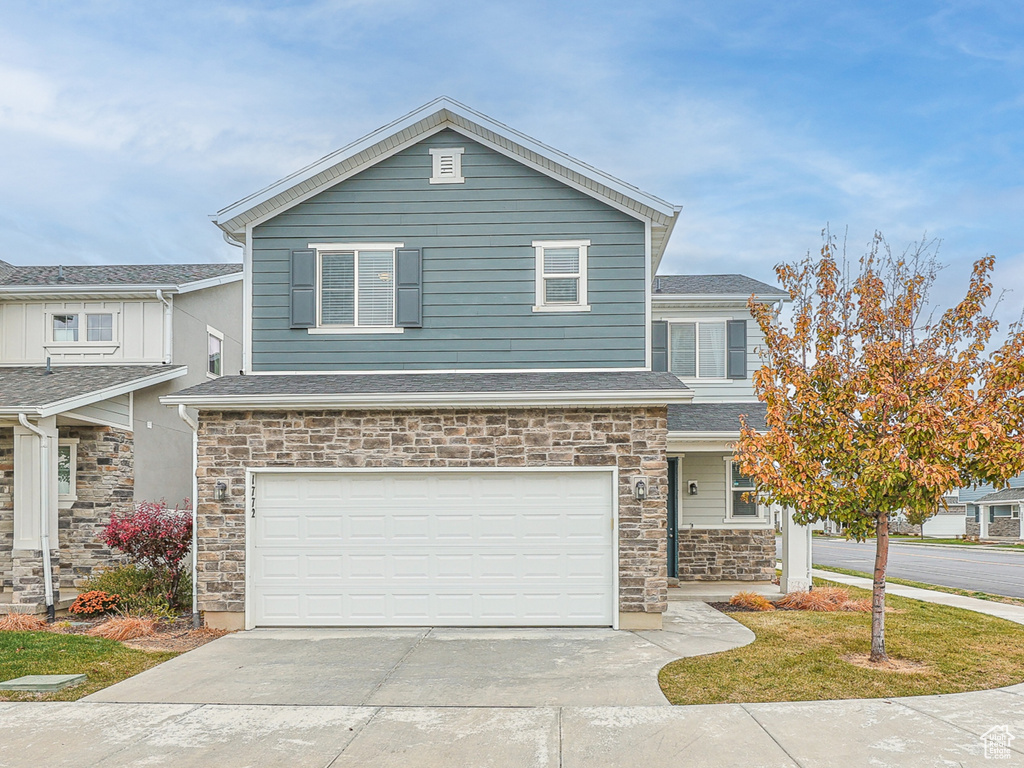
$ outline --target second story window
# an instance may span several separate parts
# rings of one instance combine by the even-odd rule
[[[535,312],[563,311],[590,311],[587,301],[587,258],[590,241],[534,241],[536,264],[536,295]]]
[[[113,313],[87,313],[83,315],[76,313],[55,313],[52,317],[52,341],[56,343],[77,343],[81,341],[92,342],[108,342],[113,341],[114,335]]]
[[[223,334],[216,330],[208,326],[208,359],[207,374],[212,378],[218,377],[222,375],[223,358]]]
[[[395,250],[368,249],[320,253],[318,325],[342,327],[393,327],[395,323]]]
[[[726,377],[726,321],[716,322],[674,322],[670,324],[670,338],[669,342],[670,370],[681,378],[701,378],[722,379]]]

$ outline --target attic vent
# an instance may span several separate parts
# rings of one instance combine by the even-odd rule
[[[464,183],[465,179],[462,175],[461,160],[464,148],[431,148],[430,152],[432,159],[432,175],[429,181],[434,184]]]

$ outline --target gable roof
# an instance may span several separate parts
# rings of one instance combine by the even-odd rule
[[[989,505],[1004,502],[1024,501],[1024,488],[1006,488],[981,497],[972,503],[977,504],[984,504]]]
[[[43,366],[0,366],[0,414],[23,414],[46,417],[183,376],[187,373],[187,367],[166,365],[84,365],[80,366],[54,366],[48,374]]]
[[[652,286],[653,295],[656,299],[659,295],[670,296],[736,296],[746,298],[752,294],[763,297],[789,298],[789,293],[777,287],[740,274],[719,274],[715,275],[661,275],[654,278]]]
[[[212,219],[227,235],[240,242],[244,242],[246,226],[266,219],[330,187],[440,130],[451,129],[604,202],[652,224],[652,254],[655,265],[659,262],[681,208],[660,199],[446,97],[440,97],[418,109],[219,211]]]

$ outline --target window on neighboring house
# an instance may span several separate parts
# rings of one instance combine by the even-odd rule
[[[320,253],[319,310],[319,325],[346,327],[394,327],[395,287],[395,250],[366,249],[341,252]]]
[[[96,342],[109,341],[113,341],[113,315],[109,313],[101,314],[86,314],[87,341]]]
[[[533,311],[590,311],[587,301],[587,258],[590,241],[533,241],[536,261],[536,302]]]
[[[208,363],[207,372],[210,377],[218,377],[222,375],[223,334],[215,329],[208,327]]]
[[[53,314],[53,342],[77,342],[79,338],[78,314]]]
[[[77,499],[76,485],[77,463],[77,439],[58,439],[57,461],[58,495],[59,502],[72,502]]]
[[[739,469],[739,465],[731,460],[727,460],[730,486],[730,517],[757,517],[759,513],[757,500],[755,496],[756,487],[752,479],[743,474]]]
[[[721,379],[726,377],[727,362],[726,321],[715,321],[711,322],[670,322],[669,356],[671,372],[682,378],[698,378]]]

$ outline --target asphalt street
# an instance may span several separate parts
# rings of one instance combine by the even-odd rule
[[[966,548],[891,543],[887,573],[891,577],[913,580],[929,584],[979,591],[1024,599],[1024,553],[989,549],[977,550]],[[863,543],[814,537],[812,545],[812,560],[815,565],[837,567],[872,573],[876,543],[872,539]]]

